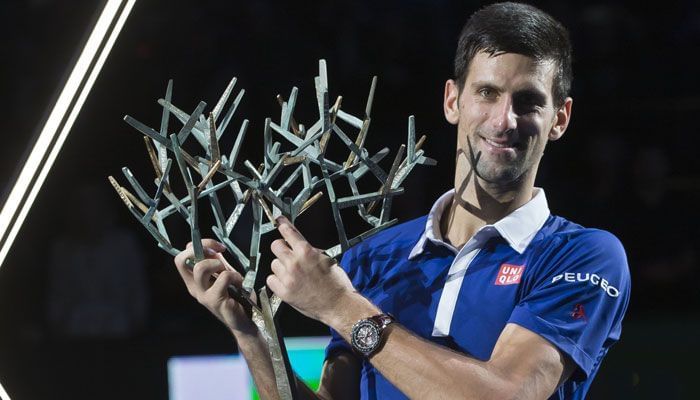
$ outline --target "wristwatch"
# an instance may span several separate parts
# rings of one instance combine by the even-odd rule
[[[368,357],[377,352],[381,347],[385,341],[384,332],[388,325],[394,322],[395,318],[389,314],[379,314],[366,319],[363,319],[354,324],[351,331],[351,344],[354,350],[364,356]]]

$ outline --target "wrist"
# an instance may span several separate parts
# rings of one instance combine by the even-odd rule
[[[350,337],[350,343],[354,351],[364,357],[369,358],[380,351],[386,341],[389,331],[395,321],[394,317],[390,314],[383,313],[359,321],[353,325]]]
[[[259,348],[261,344],[264,344],[266,348],[266,343],[264,338],[261,333],[257,328],[253,328],[253,330],[231,330],[238,347],[239,351],[243,353],[248,353],[251,349],[255,349]]]
[[[335,330],[345,337],[349,337],[352,327],[357,321],[381,313],[381,310],[356,291],[347,292],[338,297],[336,304],[322,320],[322,322]]]
[[[232,333],[234,337],[237,341],[254,339],[258,337],[259,330],[251,320],[250,323],[245,323],[235,328],[229,327],[230,332]]]

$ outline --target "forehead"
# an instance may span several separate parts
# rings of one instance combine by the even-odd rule
[[[514,91],[522,89],[537,89],[545,93],[549,96],[552,91],[553,80],[556,70],[556,63],[552,60],[536,60],[530,57],[514,53],[497,53],[493,55],[485,52],[478,52],[470,62],[465,87],[477,83],[488,83],[510,91]]]

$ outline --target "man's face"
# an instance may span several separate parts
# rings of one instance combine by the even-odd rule
[[[471,61],[466,79],[460,94],[454,81],[447,81],[445,97],[445,114],[448,121],[458,126],[458,175],[471,166],[478,177],[487,182],[506,185],[534,177],[547,141],[559,139],[568,124],[571,106],[570,98],[557,110],[553,103],[552,92],[553,78],[556,72],[556,64],[552,61],[536,61],[532,58],[514,53],[503,53],[492,56],[481,51]]]

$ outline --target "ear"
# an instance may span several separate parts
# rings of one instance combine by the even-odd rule
[[[567,128],[571,117],[572,106],[573,100],[571,97],[567,97],[565,101],[561,107],[556,112],[554,124],[551,129],[548,136],[549,140],[552,141],[558,140],[563,135]]]
[[[444,110],[444,114],[447,121],[451,124],[456,125],[459,121],[459,106],[458,102],[459,98],[459,89],[457,84],[454,80],[450,79],[445,82],[444,102],[443,104]]]

